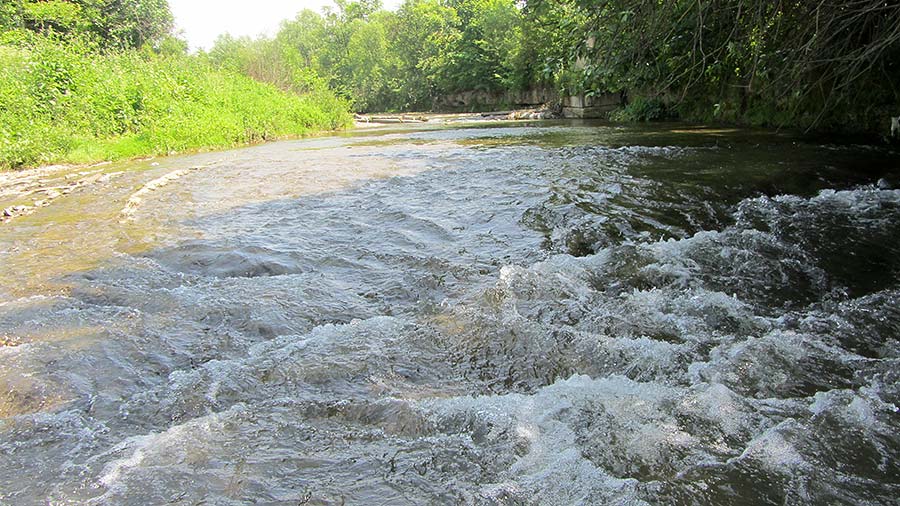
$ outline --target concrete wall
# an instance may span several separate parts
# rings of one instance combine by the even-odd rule
[[[622,93],[608,93],[590,96],[580,95],[560,97],[555,90],[547,88],[535,88],[521,92],[494,93],[481,90],[461,92],[440,97],[434,101],[434,110],[469,110],[499,108],[528,108],[560,104],[562,108],[562,116],[568,118],[606,118],[608,113],[624,105]]]
[[[559,102],[559,95],[555,90],[547,88],[535,88],[520,92],[489,92],[481,90],[461,92],[443,96],[434,101],[434,110],[449,109],[481,109],[493,107],[533,107],[548,104],[553,104]]]
[[[566,118],[603,118],[607,117],[608,113],[623,105],[623,98],[621,93],[608,93],[604,94],[589,96],[581,95],[562,97],[562,115]]]

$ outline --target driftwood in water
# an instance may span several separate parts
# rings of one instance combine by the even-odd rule
[[[508,116],[514,113],[516,111],[508,110],[506,111],[501,111],[485,112],[479,113],[483,117],[507,116]]]
[[[392,116],[369,116],[355,115],[355,119],[359,121],[378,123],[399,123],[422,122],[428,122],[427,118],[420,116],[410,116],[406,115]]]

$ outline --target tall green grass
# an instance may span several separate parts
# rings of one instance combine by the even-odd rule
[[[0,45],[0,170],[59,162],[83,163],[169,153],[196,149],[226,147],[341,128],[350,123],[349,105],[324,88],[302,96],[288,93],[238,74],[214,69],[200,57],[182,55],[162,56],[140,51],[101,53],[76,42],[61,43],[38,36],[27,44]]]

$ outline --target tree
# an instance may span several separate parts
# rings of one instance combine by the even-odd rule
[[[461,37],[458,27],[459,21],[456,11],[437,0],[406,0],[396,12],[395,27],[392,31],[391,50],[397,58],[399,103],[402,108],[430,107],[434,98],[446,88],[448,83],[441,81],[442,70],[447,64],[453,46]]]
[[[808,127],[838,127],[849,120],[856,125],[886,121],[888,108],[900,106],[900,57],[900,1],[862,0],[851,2],[799,2],[752,0],[718,0],[706,2],[679,0],[660,2],[641,0],[550,0],[581,12],[585,20],[572,37],[580,41],[574,56],[581,61],[582,91],[627,89],[663,99],[690,116],[708,116],[731,120],[749,120],[755,123],[802,125]]]
[[[140,47],[148,43],[152,44],[158,42],[172,31],[174,24],[174,19],[166,0],[78,0],[89,14],[92,22],[92,30],[108,45],[126,48],[131,47]]]
[[[19,28],[43,34],[66,37],[78,36],[95,38],[104,48],[137,48],[147,44],[158,44],[171,34],[174,20],[166,0],[5,0],[0,10],[0,27],[7,29]]]
[[[306,67],[312,68],[318,71],[321,70],[321,58],[326,36],[326,30],[325,23],[321,15],[309,9],[304,9],[292,20],[283,22],[276,39],[281,46],[294,51],[296,55]]]

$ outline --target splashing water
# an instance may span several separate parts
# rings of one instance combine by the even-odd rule
[[[900,156],[873,148],[824,146],[763,132],[720,132],[546,123],[394,131],[270,144],[247,149],[101,167],[45,207],[0,226],[0,503],[27,504],[892,504],[900,494],[900,233]],[[9,176],[0,195],[4,208],[68,176],[45,172]]]

